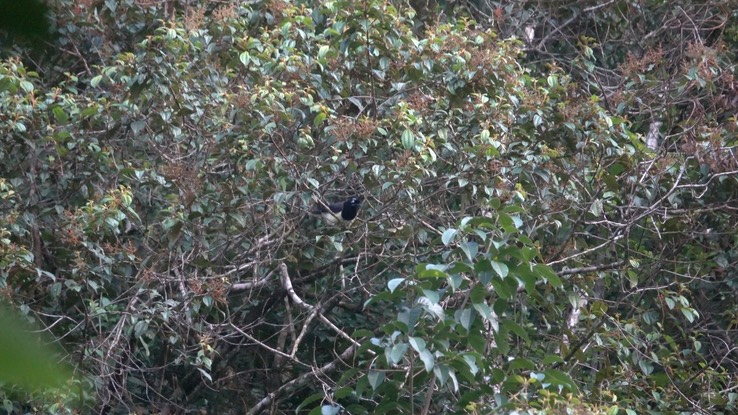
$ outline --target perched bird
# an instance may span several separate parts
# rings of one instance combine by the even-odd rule
[[[326,223],[333,225],[339,222],[339,220],[351,221],[356,217],[362,200],[362,196],[354,196],[342,202],[337,202],[325,205],[321,204],[317,204],[310,212],[314,214],[321,215]]]

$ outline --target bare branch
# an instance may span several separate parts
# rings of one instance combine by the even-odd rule
[[[246,414],[251,415],[260,413],[276,399],[280,396],[287,394],[308,383],[314,377],[326,374],[336,369],[341,362],[351,359],[358,348],[356,344],[351,344],[344,352],[331,362],[311,372],[307,372],[286,383],[275,391],[270,393],[250,409]]]

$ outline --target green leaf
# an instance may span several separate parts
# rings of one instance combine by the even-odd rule
[[[440,321],[444,320],[445,314],[443,307],[439,304],[435,303],[431,303],[428,301],[420,303],[423,304],[423,308],[428,312],[436,317]]]
[[[558,288],[562,286],[562,282],[558,276],[551,267],[543,264],[537,264],[533,266],[533,271],[539,275],[543,280],[549,282],[554,288]]]
[[[455,369],[451,367],[448,368],[448,373],[449,377],[452,381],[453,385],[453,391],[457,393],[458,393],[459,389],[459,384],[457,378]]]
[[[450,228],[444,231],[442,235],[442,241],[445,246],[449,246],[449,245],[457,233],[458,232],[456,229]]]
[[[426,349],[424,349],[419,353],[419,357],[424,364],[424,365],[426,372],[430,372],[434,367],[435,363],[435,359],[432,353]]]
[[[599,200],[599,199],[592,202],[590,208],[590,213],[596,217],[600,217],[602,215],[603,209],[603,205],[602,200]]]
[[[551,385],[561,386],[573,392],[577,391],[576,385],[569,375],[563,372],[558,370],[551,369],[543,372],[545,376],[545,382],[553,384]]]
[[[0,92],[8,91],[12,93],[15,93],[17,89],[17,80],[14,79],[8,76],[5,76],[0,78]]]
[[[58,123],[65,124],[69,123],[69,119],[64,109],[59,106],[54,106],[52,109],[52,114],[53,112],[54,116]]]
[[[465,254],[468,260],[472,262],[476,256],[478,252],[478,243],[471,241],[465,241],[458,246]]]
[[[460,289],[462,285],[464,282],[464,278],[459,274],[453,274],[455,275],[450,275],[447,279],[449,285],[454,291]]]
[[[369,370],[367,376],[369,383],[372,388],[376,390],[384,381],[385,377],[385,373],[382,371],[373,370]]]
[[[505,263],[494,261],[490,261],[492,269],[496,272],[499,277],[504,279],[508,275],[509,271],[508,267]]]
[[[412,346],[414,350],[419,353],[426,349],[426,343],[424,339],[417,337],[409,337],[408,341],[411,346]]]
[[[426,270],[419,271],[418,274],[418,278],[423,279],[432,279],[445,278],[449,275],[448,274],[439,270],[435,269],[424,269]]]
[[[536,364],[532,361],[528,359],[522,358],[516,358],[509,362],[509,368],[512,370],[518,370],[522,369],[527,370],[533,370],[536,368]]]
[[[463,326],[465,330],[469,331],[473,322],[473,315],[471,309],[467,308],[464,308],[464,309],[460,311],[458,318],[459,323]]]
[[[325,398],[325,395],[322,393],[318,393],[311,395],[304,399],[298,406],[296,410],[298,411],[303,408],[305,408],[309,405],[314,402],[319,401]]]
[[[497,278],[492,278],[491,283],[495,291],[500,297],[504,299],[508,299],[512,298],[515,294],[515,289],[510,287],[505,281],[513,281],[512,279],[504,281]]]
[[[463,356],[463,360],[467,365],[472,375],[475,376],[479,371],[479,369],[477,365],[477,361],[476,357],[472,354],[466,352]]]
[[[85,118],[89,117],[98,113],[99,107],[95,104],[91,104],[91,105],[84,109],[80,114],[81,118]]]
[[[97,75],[90,80],[90,86],[94,87],[92,88],[97,88],[103,78],[103,75]]]
[[[433,369],[434,374],[436,378],[441,386],[444,386],[447,381],[449,378],[449,367],[446,365],[442,364],[440,365],[436,365]]]
[[[474,271],[474,268],[467,263],[458,261],[456,261],[448,267],[444,269],[447,274],[468,273]]]
[[[512,233],[516,233],[519,227],[522,226],[522,222],[519,217],[515,216],[511,216],[503,212],[498,212],[498,222],[505,232]]]
[[[392,347],[390,352],[387,357],[388,363],[391,365],[395,365],[399,363],[403,358],[408,349],[408,344],[403,342],[404,343],[397,343]]]
[[[531,265],[527,263],[523,263],[516,267],[515,268],[514,274],[522,281],[527,293],[530,295],[536,292],[536,283],[538,280],[538,275],[531,270]]]
[[[690,323],[692,323],[696,320],[699,315],[696,310],[689,308],[681,308],[681,312]]]
[[[353,388],[349,387],[342,387],[335,391],[334,396],[338,399],[342,399],[351,396],[353,392]]]
[[[370,337],[374,334],[373,333],[372,331],[367,329],[358,329],[352,333],[352,338]]]
[[[479,312],[480,316],[486,320],[490,318],[492,314],[491,315],[491,310],[489,306],[485,303],[481,302],[475,302],[474,304],[473,302],[473,307]]]
[[[512,320],[505,320],[502,324],[505,328],[507,330],[515,334],[522,339],[527,343],[530,343],[530,338],[525,328],[520,325],[516,322]]]
[[[654,367],[651,361],[650,361],[645,358],[640,358],[642,359],[638,360],[638,365],[642,372],[646,375],[650,375],[653,371]]]
[[[406,280],[405,278],[393,278],[395,279],[391,279],[388,283],[388,288],[390,292],[394,292],[396,288]]]
[[[305,179],[313,188],[317,189],[320,187],[320,183],[316,180],[313,178],[309,177]]]
[[[473,350],[479,353],[484,353],[486,349],[487,345],[487,341],[485,337],[481,335],[479,331],[471,331],[467,336],[467,343],[471,346]]]
[[[321,45],[318,52],[318,58],[321,59],[325,57],[325,56],[329,51],[330,50],[330,46],[326,45]]]
[[[406,150],[410,150],[414,148],[416,139],[415,140],[415,135],[413,131],[409,129],[405,129],[402,134],[401,137],[401,141],[402,145]]]
[[[340,241],[334,240],[333,243],[334,249],[338,252],[343,252],[343,245]]]
[[[33,92],[34,88],[33,82],[32,84],[31,82],[24,80],[23,79],[20,83],[21,88],[27,93],[29,93]]]
[[[317,127],[320,126],[327,117],[327,114],[324,112],[319,112],[315,118],[313,122],[313,125]]]
[[[137,321],[134,327],[134,337],[139,338],[145,333],[149,326],[148,321],[142,319],[142,320]]]
[[[546,355],[545,355],[542,361],[542,364],[547,366],[550,365],[557,363],[561,363],[565,360],[559,355],[548,354]]]
[[[488,291],[487,287],[486,287],[481,284],[474,284],[469,295],[469,299],[474,303],[480,303],[485,302],[488,295]]]
[[[244,51],[239,55],[239,59],[241,63],[245,66],[248,66],[250,58],[250,55],[248,51]]]
[[[534,114],[533,119],[534,125],[537,129],[543,122],[543,121],[542,117],[538,114]]]

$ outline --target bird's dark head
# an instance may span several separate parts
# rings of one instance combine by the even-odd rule
[[[353,196],[344,203],[348,206],[354,207],[358,207],[361,203],[363,199],[361,196]]]

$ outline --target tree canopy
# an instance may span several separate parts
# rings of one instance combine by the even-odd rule
[[[0,389],[6,412],[112,413],[497,414],[735,413],[738,409],[738,247],[738,173],[735,62],[738,40],[735,1],[528,1],[233,1],[59,0],[48,5],[54,34],[42,48],[0,33],[0,294],[30,320],[40,324],[62,351],[54,355],[74,368],[75,377],[62,388],[28,391],[6,382]],[[356,220],[333,225],[309,213],[317,205],[341,201],[353,196],[364,198]]]

